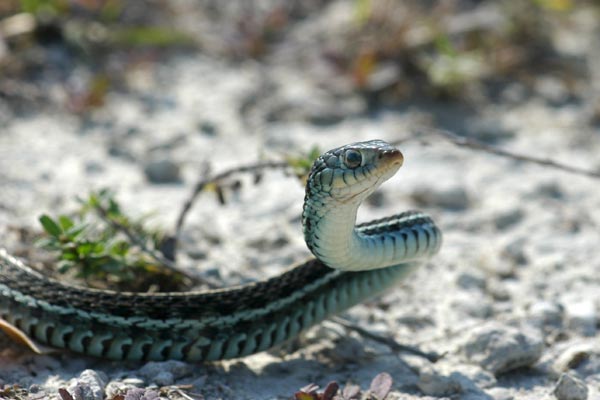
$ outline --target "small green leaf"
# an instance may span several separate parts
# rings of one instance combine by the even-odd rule
[[[103,242],[95,242],[93,248],[92,253],[96,254],[100,254],[104,253],[106,246]]]
[[[84,257],[92,253],[95,243],[88,242],[84,242],[77,245],[77,252],[80,257]]]
[[[72,226],[72,227],[65,231],[65,234],[70,238],[68,239],[74,240],[86,229],[88,225],[84,223],[80,223]]]
[[[111,255],[117,256],[119,257],[123,257],[128,253],[130,246],[127,242],[123,241],[118,241],[111,246],[109,251]]]
[[[61,235],[62,231],[59,225],[51,218],[47,215],[43,214],[39,219],[39,220],[42,225],[44,229],[48,234],[57,238]]]
[[[72,220],[72,219],[65,215],[61,215],[60,217],[59,215],[59,222],[60,226],[62,229],[62,231],[66,231],[71,228],[74,224],[74,223]]]

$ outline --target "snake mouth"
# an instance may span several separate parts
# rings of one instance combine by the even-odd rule
[[[382,164],[387,167],[398,166],[402,166],[404,159],[403,155],[400,150],[394,148],[389,149],[381,151],[378,156],[379,159]]]

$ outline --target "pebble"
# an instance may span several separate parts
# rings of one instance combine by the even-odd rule
[[[99,174],[103,172],[104,172],[105,168],[104,167],[100,161],[93,160],[89,160],[85,162],[84,167],[86,173],[91,175],[94,174]]]
[[[484,289],[486,286],[486,278],[483,272],[477,270],[474,271],[464,272],[460,274],[457,278],[456,282],[458,286],[464,289]]]
[[[72,394],[75,399],[81,398],[87,400],[104,400],[104,390],[106,383],[107,377],[102,374],[90,369],[87,369],[82,372],[78,378],[74,378],[68,386],[67,390]]]
[[[588,389],[585,383],[581,380],[567,373],[563,373],[560,377],[554,389],[553,393],[558,400],[586,400],[588,397]]]
[[[524,330],[520,330],[510,326],[506,326],[493,321],[483,326],[475,328],[471,333],[464,346],[463,350],[469,361],[479,364],[484,369],[497,375],[517,368],[529,366],[538,361],[542,354],[543,348],[543,344],[542,340],[539,336]]]
[[[155,383],[159,385],[165,386],[173,384],[177,380],[191,374],[193,370],[191,365],[183,362],[171,360],[172,361],[158,362],[147,362],[138,372],[141,377],[145,378],[147,382]]]
[[[152,382],[160,386],[168,386],[174,384],[175,380],[173,375],[171,372],[167,371],[161,371],[156,375],[152,378]]]
[[[422,371],[419,376],[419,381],[416,383],[419,388],[425,395],[438,397],[458,394],[462,392],[462,385],[455,379],[454,379],[452,374],[449,376],[445,376],[433,370]]]
[[[128,390],[124,396],[124,400],[157,400],[162,399],[157,391],[153,389],[148,389],[134,388]]]
[[[505,302],[509,301],[512,297],[510,290],[507,284],[503,281],[496,279],[491,279],[487,284],[486,291],[492,298],[498,302]],[[496,303],[494,306],[495,311],[498,311],[498,307],[502,305]]]
[[[560,304],[548,301],[539,301],[532,304],[528,311],[529,316],[528,319],[535,327],[548,327],[557,328],[562,325],[563,315],[563,309]]]
[[[198,129],[202,134],[206,136],[213,137],[218,135],[218,129],[216,124],[210,121],[202,121],[198,123]]]
[[[541,197],[553,199],[557,200],[564,199],[565,195],[564,191],[558,182],[551,181],[553,182],[545,182],[537,186],[535,193]]]
[[[112,381],[108,383],[105,389],[106,398],[111,399],[117,396],[128,392],[129,390],[144,386],[143,380],[139,385],[128,383],[126,383],[124,379],[123,381]]]
[[[112,157],[119,158],[131,162],[135,162],[136,158],[132,151],[128,148],[124,146],[124,144],[120,141],[111,141],[108,145],[108,154]]]
[[[493,305],[490,299],[486,297],[479,292],[474,290],[468,290],[456,294],[450,302],[449,307],[456,312],[460,312],[461,314],[476,318],[483,319],[489,318],[494,314]]]
[[[596,308],[594,302],[590,300],[582,300],[578,301],[565,303],[565,313],[567,325],[570,329],[584,336],[594,336],[596,333],[596,326],[597,322],[596,313]]]
[[[525,252],[524,248],[524,244],[527,241],[519,238],[507,244],[502,250],[501,256],[510,260],[513,264],[518,265],[524,265],[528,264],[529,260]]]
[[[466,190],[461,187],[455,187],[443,189],[436,189],[427,187],[425,188],[416,189],[411,196],[412,200],[418,205],[424,207],[437,207],[457,211],[464,210],[468,208],[470,204],[469,196]]]
[[[179,165],[170,160],[162,159],[158,160],[150,161],[144,165],[144,172],[149,182],[162,184],[167,183],[176,183],[181,181]]]
[[[497,230],[504,230],[518,223],[523,219],[524,215],[523,210],[516,208],[511,210],[500,212],[492,217],[493,223]]]

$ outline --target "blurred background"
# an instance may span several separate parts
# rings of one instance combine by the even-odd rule
[[[430,109],[441,103],[459,105],[466,115],[483,102],[508,101],[517,103],[537,95],[553,106],[577,103],[586,103],[586,116],[592,124],[598,123],[599,106],[597,96],[600,68],[599,1],[569,0],[433,1],[352,0],[338,1],[317,0],[297,1],[271,0],[258,1],[121,0],[3,0],[0,4],[0,95],[3,118],[8,112],[29,113],[48,108],[85,116],[105,106],[112,93],[127,93],[132,96],[146,96],[166,82],[159,67],[170,60],[197,55],[234,66],[251,63],[263,73],[258,101],[268,102],[278,78],[269,73],[283,67],[298,72],[318,90],[301,101],[299,94],[287,93],[284,100],[268,105],[261,118],[268,121],[299,119],[318,124],[333,124],[346,117],[372,112],[385,107],[415,106]],[[451,124],[453,111],[435,114],[440,122]],[[239,104],[239,113],[252,113],[253,104]]]

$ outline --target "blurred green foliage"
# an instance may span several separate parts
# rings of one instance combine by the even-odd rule
[[[76,277],[84,279],[88,285],[98,287],[115,286],[120,289],[144,291],[151,285],[156,285],[162,290],[179,289],[183,281],[183,277],[165,269],[150,255],[123,233],[124,228],[153,250],[160,248],[165,235],[158,230],[146,228],[146,218],[133,219],[123,213],[119,204],[109,190],[92,191],[86,199],[80,199],[80,208],[72,215],[61,215],[57,217],[42,215],[39,220],[45,232],[45,236],[38,240],[37,245],[58,255],[58,272],[65,273],[70,271],[75,272]]]
[[[589,13],[600,14],[599,2],[591,0],[522,0],[433,2],[380,0],[348,0],[349,19],[331,14],[331,7],[343,3],[324,0],[305,2],[268,1],[260,7],[238,0],[223,2],[200,2],[185,6],[169,0],[4,0],[0,5],[0,27],[3,19],[19,13],[30,15],[37,23],[28,40],[16,40],[9,47],[15,58],[19,58],[19,51],[41,44],[54,34],[72,58],[61,65],[85,65],[90,70],[88,86],[83,93],[67,93],[71,111],[84,112],[102,106],[106,93],[127,86],[127,68],[164,59],[164,52],[183,47],[191,53],[199,51],[232,62],[250,59],[270,63],[269,56],[282,48],[288,39],[293,46],[299,45],[296,59],[325,62],[333,75],[347,79],[355,93],[371,98],[385,91],[385,97],[396,102],[409,101],[417,95],[461,98],[466,93],[465,86],[484,84],[497,80],[531,82],[528,75],[539,74],[540,67],[550,66],[556,75],[565,76],[574,63],[556,51],[556,31],[578,24],[573,16]],[[324,15],[331,15],[333,24],[316,24],[301,41],[298,37],[302,26],[311,19],[318,21]],[[21,66],[32,60],[42,60],[38,68],[22,68],[23,72],[47,68],[42,58],[25,56]],[[198,18],[198,25],[180,23],[191,18]],[[116,62],[110,56],[121,51],[123,56]],[[327,88],[327,79],[321,78],[322,87]],[[4,68],[5,60],[0,59],[0,72]]]
[[[287,162],[296,176],[302,180],[305,180],[315,160],[319,157],[322,152],[320,148],[316,144],[310,148],[308,152],[295,156],[288,156],[286,159]]]

